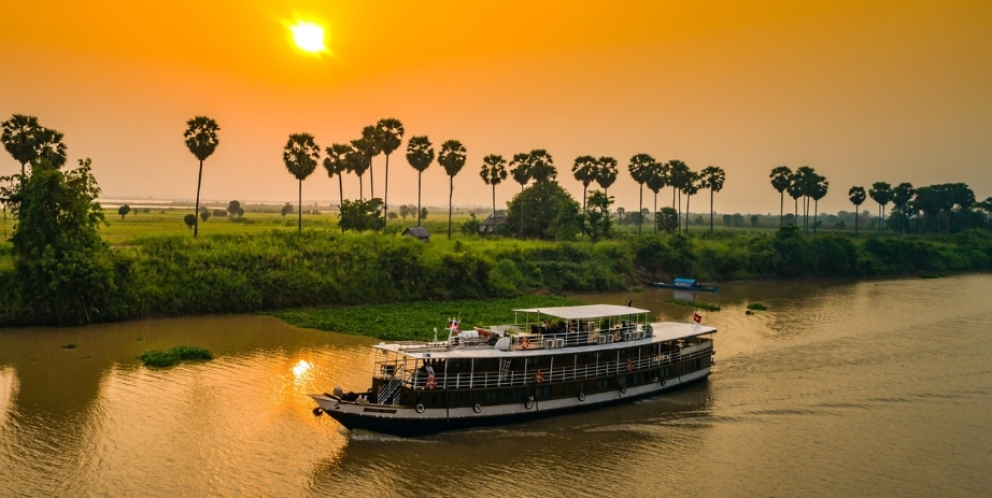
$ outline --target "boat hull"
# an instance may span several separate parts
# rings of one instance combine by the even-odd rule
[[[654,287],[670,289],[703,292],[717,292],[720,288],[720,286],[709,287],[703,286],[683,286],[659,282],[647,282],[647,284]]]
[[[584,401],[576,397],[539,400],[528,403],[505,404],[483,407],[477,413],[473,407],[425,409],[422,414],[411,407],[369,404],[365,405],[340,401],[330,397],[318,395],[312,396],[324,412],[350,430],[358,429],[406,437],[418,436],[445,431],[470,428],[496,426],[523,422],[545,417],[595,409],[627,402],[667,392],[693,384],[706,381],[710,373],[710,367],[683,376],[667,380],[664,386],[659,382],[627,388],[625,393],[617,390],[586,395]]]

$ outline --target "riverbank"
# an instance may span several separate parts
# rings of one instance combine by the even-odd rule
[[[691,232],[688,237],[665,235],[624,236],[604,242],[560,242],[462,237],[451,241],[438,238],[428,244],[393,234],[359,233],[313,230],[298,234],[284,231],[208,236],[196,240],[186,237],[152,237],[134,240],[112,250],[113,286],[104,289],[90,321],[105,322],[152,317],[271,311],[309,307],[496,298],[529,295],[622,290],[641,284],[643,278],[664,279],[688,275],[704,281],[759,278],[859,277],[992,269],[992,233],[976,230],[941,236],[867,236],[823,235],[806,237],[789,230],[774,232]],[[52,324],[49,317],[37,315],[30,303],[23,302],[13,264],[0,265],[0,326]]]

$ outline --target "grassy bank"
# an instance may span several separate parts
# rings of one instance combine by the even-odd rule
[[[575,305],[581,302],[572,299],[550,296],[525,296],[521,297],[481,300],[457,300],[441,302],[425,302],[296,309],[268,313],[296,326],[363,335],[388,340],[432,340],[434,336],[433,328],[437,327],[439,340],[447,338],[445,327],[448,318],[459,318],[463,329],[479,326],[512,323],[515,309]]]
[[[117,321],[144,317],[268,311],[304,307],[501,298],[534,294],[622,290],[646,277],[662,279],[688,275],[705,281],[765,277],[796,278],[813,276],[846,277],[984,270],[992,269],[992,233],[976,230],[941,236],[871,236],[823,235],[808,238],[792,232],[742,231],[693,232],[687,237],[664,235],[623,235],[601,243],[526,241],[461,236],[450,241],[438,236],[428,244],[394,234],[352,233],[315,229],[300,234],[282,229],[253,233],[217,233],[195,240],[185,235],[132,237],[112,250],[113,286],[103,292],[92,321]],[[0,326],[46,324],[50,319],[32,314],[31,307],[21,300],[10,254],[0,266]],[[357,328],[337,316],[300,325],[353,330]]]

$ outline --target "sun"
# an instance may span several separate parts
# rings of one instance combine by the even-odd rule
[[[324,27],[310,22],[299,21],[294,25],[290,27],[294,41],[298,48],[305,52],[314,54],[326,51],[325,40],[325,31]]]

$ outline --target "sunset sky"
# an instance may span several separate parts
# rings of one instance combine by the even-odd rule
[[[681,159],[696,171],[715,164],[727,170],[727,186],[717,197],[717,212],[778,212],[778,196],[767,180],[771,167],[812,165],[832,185],[820,211],[848,210],[847,188],[876,182],[969,183],[981,199],[992,195],[992,2],[922,1],[507,1],[186,1],[149,2],[4,0],[0,24],[0,120],[16,113],[37,115],[43,125],[65,132],[71,161],[90,156],[105,196],[194,197],[198,163],[182,143],[186,119],[207,114],[221,125],[219,149],[205,164],[202,195],[205,199],[295,201],[297,183],[281,163],[281,149],[290,133],[311,132],[321,147],[357,138],[362,127],[386,116],[402,120],[408,136],[427,134],[437,146],[446,139],[461,139],[468,151],[468,164],[455,181],[455,204],[488,206],[491,192],[477,175],[483,156],[547,148],[558,166],[560,183],[578,196],[582,186],[570,176],[576,155],[613,155],[621,164],[621,177],[610,192],[622,207],[637,209],[637,188],[625,169],[630,156],[645,151],[660,160]],[[390,159],[390,204],[416,202],[416,176],[403,157],[406,142]],[[329,52],[314,57],[294,47],[288,26],[301,19],[325,26]],[[303,198],[337,202],[337,184],[320,168],[303,186]],[[425,174],[425,205],[447,204],[447,179],[436,163]],[[0,176],[19,171],[19,164],[5,154],[0,157]],[[508,182],[497,189],[501,207],[520,187]],[[381,195],[385,159],[375,159],[376,195]],[[347,177],[345,197],[358,197],[358,180]],[[692,201],[693,212],[707,209],[702,195]],[[670,203],[670,190],[658,200]]]

